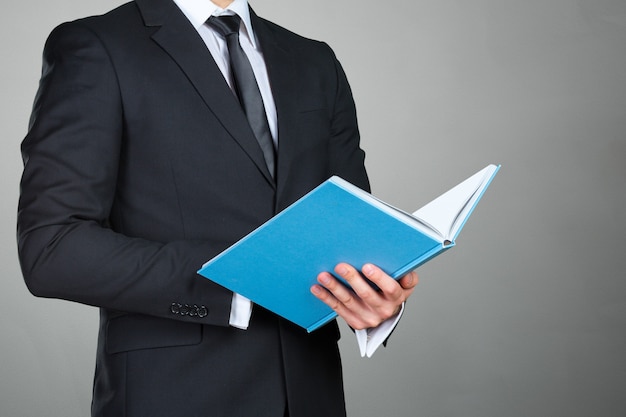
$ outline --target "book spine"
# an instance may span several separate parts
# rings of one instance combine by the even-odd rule
[[[452,242],[448,245],[444,245],[436,247],[422,256],[408,263],[402,267],[390,274],[393,279],[399,279],[410,271],[414,270],[423,264],[446,251],[456,244]]]
[[[330,312],[330,313],[319,320],[315,322],[306,328],[307,332],[310,333],[326,324],[336,317],[337,317],[337,313],[333,311]]]

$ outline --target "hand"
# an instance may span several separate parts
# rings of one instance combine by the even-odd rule
[[[376,327],[386,320],[399,313],[402,303],[409,298],[418,282],[418,275],[414,271],[407,274],[397,281],[372,264],[364,264],[361,273],[380,289],[374,289],[352,265],[341,263],[335,267],[335,272],[347,282],[352,289],[347,287],[331,274],[327,272],[320,273],[317,278],[319,283],[311,287],[311,292],[319,299],[325,303],[346,321],[348,325],[357,330]]]

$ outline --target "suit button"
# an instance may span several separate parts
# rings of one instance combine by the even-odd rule
[[[189,315],[190,310],[190,306],[187,304],[181,306],[179,314],[183,316]]]
[[[208,309],[204,306],[184,304],[174,302],[170,306],[170,312],[173,314],[184,316],[204,318],[208,315]]]

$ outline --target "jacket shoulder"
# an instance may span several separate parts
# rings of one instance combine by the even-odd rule
[[[137,19],[141,19],[141,15],[135,2],[129,2],[107,12],[103,14],[84,17],[75,20],[63,22],[53,29],[51,36],[61,32],[71,32],[83,30],[98,32],[105,30],[113,31],[117,28],[122,28],[131,22],[137,22]]]
[[[257,23],[261,25],[275,37],[275,39],[282,43],[288,44],[292,47],[301,48],[316,48],[329,49],[328,45],[325,42],[306,37],[296,33],[286,28],[268,20],[260,17],[256,17]]]

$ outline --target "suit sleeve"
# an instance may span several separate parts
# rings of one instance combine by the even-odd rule
[[[370,192],[370,186],[364,165],[365,153],[360,147],[360,135],[358,126],[356,109],[351,89],[344,70],[331,49],[327,45],[334,67],[336,81],[335,94],[332,112],[330,130],[331,136],[329,158],[330,168],[333,175],[338,175],[365,190]]]
[[[332,137],[330,149],[330,156],[331,170],[361,188],[369,192],[370,188],[369,180],[364,165],[365,153],[360,147],[360,137],[357,120],[356,108],[347,77],[341,65],[331,50],[332,57],[335,64],[337,84],[331,123],[331,131]],[[386,345],[401,316],[401,314],[390,319],[381,326],[361,332],[359,343],[361,355],[371,357],[380,344]],[[372,343],[368,343],[368,333],[375,338]]]
[[[79,23],[61,25],[51,35],[44,50],[43,72],[32,114],[28,133],[22,144],[24,166],[18,211],[18,251],[23,274],[29,290],[37,296],[60,298],[109,309],[211,324],[227,326],[232,293],[196,275],[196,270],[215,250],[208,241],[157,242],[128,237],[111,230],[108,220],[118,184],[117,177],[123,143],[124,120],[121,96],[114,68],[104,47],[95,34]],[[175,307],[192,308],[192,314],[181,314]]]

